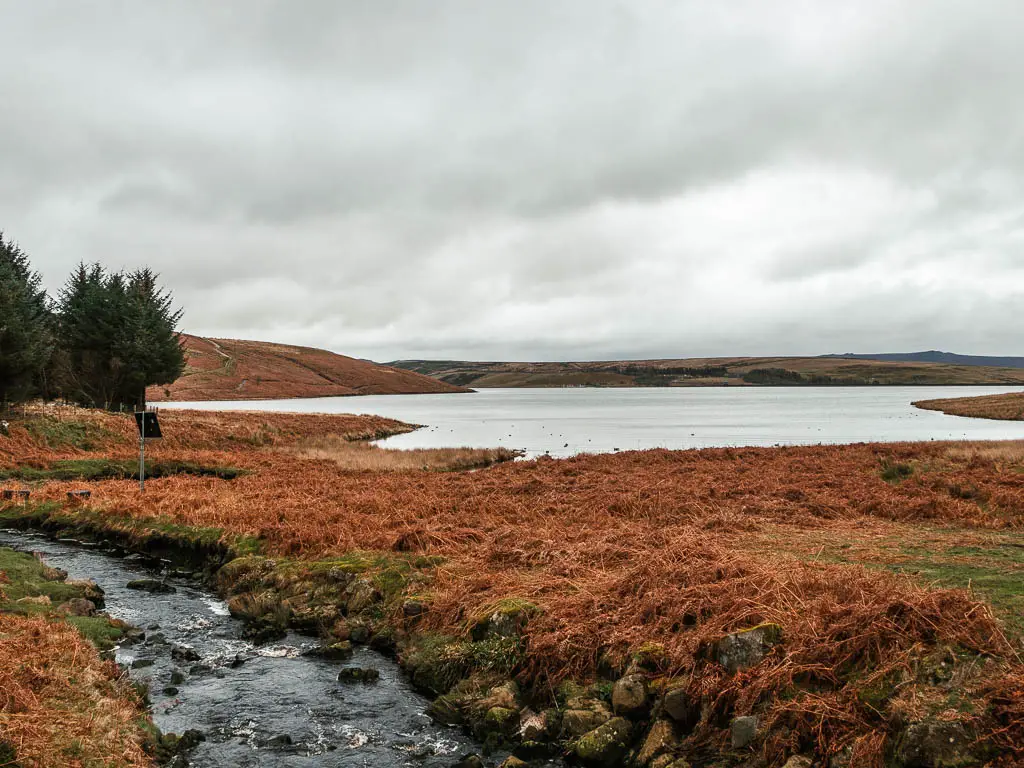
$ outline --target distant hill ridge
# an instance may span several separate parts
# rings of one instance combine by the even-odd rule
[[[398,360],[389,365],[430,376],[451,384],[476,388],[515,387],[771,386],[948,385],[1024,385],[1024,358],[990,358],[935,352],[925,352],[906,355],[829,355],[814,357],[737,357],[565,362],[520,362],[433,360]],[[984,361],[1017,361],[1016,365],[990,364]]]
[[[851,353],[824,355],[825,358],[870,360],[897,362],[916,362],[939,363],[955,365],[1024,368],[1024,357],[1004,356],[987,356],[965,355],[934,350],[920,352],[902,353],[860,354]]]
[[[150,387],[146,398],[152,402],[168,401],[244,400],[388,394],[458,393],[470,390],[423,375],[337,354],[326,350],[267,342],[209,338],[183,334],[186,357],[186,372],[175,383],[167,387]]]

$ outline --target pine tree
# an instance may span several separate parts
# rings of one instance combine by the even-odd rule
[[[0,407],[5,409],[10,403],[24,401],[37,393],[53,347],[53,327],[48,298],[42,287],[40,275],[32,270],[27,256],[13,241],[6,241],[0,231]]]
[[[147,268],[127,275],[118,273],[107,274],[99,265],[87,266],[81,263],[65,285],[59,301],[60,338],[67,369],[63,387],[67,396],[82,404],[111,409],[144,405],[146,386],[171,383],[184,371],[184,358],[176,327],[182,313],[173,309],[171,295],[158,287],[156,275]]]

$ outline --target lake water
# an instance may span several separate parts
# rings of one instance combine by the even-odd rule
[[[713,388],[649,388],[483,389],[471,394],[374,396],[255,401],[229,401],[159,404],[163,408],[376,414],[426,426],[415,432],[390,438],[383,443],[393,447],[503,446],[525,450],[529,456],[549,453],[554,456],[660,447],[675,449],[730,446],[833,443],[880,441],[1024,439],[1024,423],[956,417],[912,407],[915,400],[1024,391],[1024,387],[717,387]]]

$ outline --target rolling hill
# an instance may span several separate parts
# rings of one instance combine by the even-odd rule
[[[406,370],[401,370],[319,349],[255,341],[204,338],[185,334],[183,340],[186,351],[186,372],[175,383],[167,387],[151,387],[147,392],[147,399],[152,402],[168,401],[238,400],[389,394],[456,393],[470,390]]]
[[[447,383],[476,388],[594,386],[602,387],[767,385],[788,386],[813,385],[1024,385],[1024,368],[944,363],[865,359],[846,357],[731,357],[589,362],[488,362],[405,360],[391,362],[392,366],[435,377]]]
[[[932,350],[923,352],[905,353],[857,354],[851,353],[823,356],[832,358],[847,359],[873,360],[893,362],[923,362],[973,366],[1024,368],[1024,357],[1006,356],[989,356],[967,355]]]

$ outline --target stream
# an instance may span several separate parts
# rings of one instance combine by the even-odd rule
[[[139,555],[118,556],[93,545],[13,531],[0,531],[0,546],[40,553],[47,564],[67,572],[70,578],[95,580],[106,592],[106,612],[144,630],[145,640],[116,649],[116,661],[131,669],[131,678],[149,683],[154,723],[164,732],[200,731],[206,738],[188,756],[189,764],[198,768],[304,766],[449,767],[468,753],[479,753],[482,747],[457,729],[434,724],[424,711],[429,701],[411,688],[394,661],[368,648],[358,648],[350,661],[332,662],[301,654],[316,646],[315,639],[291,634],[280,642],[258,647],[242,639],[243,624],[230,616],[225,603],[190,579],[168,576],[165,581],[176,589],[173,594],[152,594],[125,588],[132,579],[152,578],[168,566]],[[376,683],[340,683],[337,679],[341,667],[371,667],[381,672]],[[501,761],[493,756],[488,765]]]

